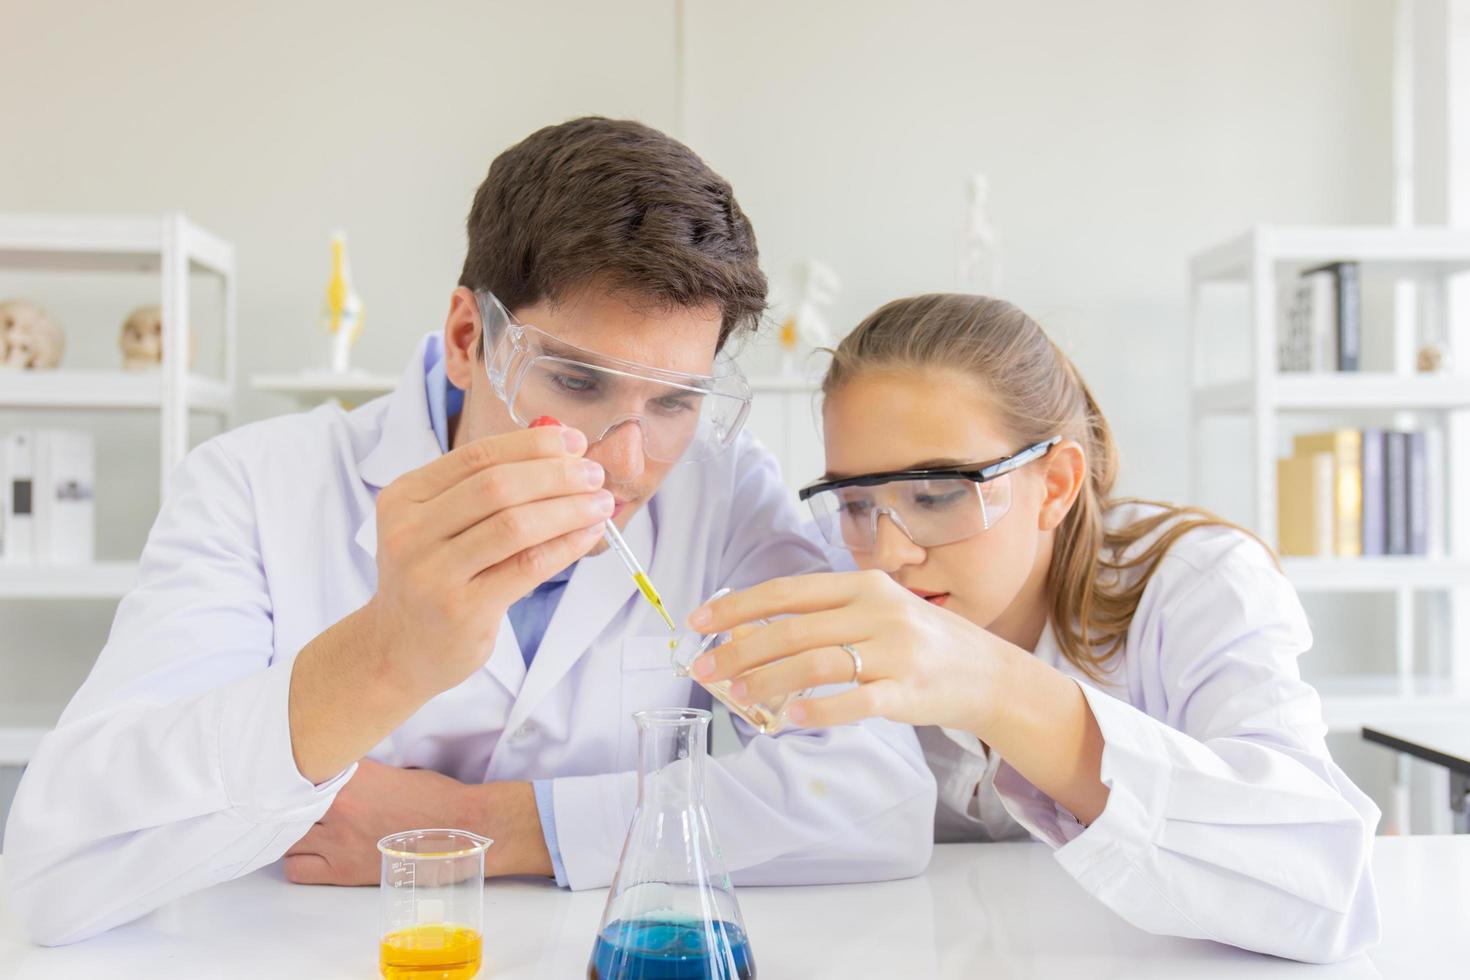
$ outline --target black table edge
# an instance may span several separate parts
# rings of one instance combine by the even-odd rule
[[[1454,772],[1470,776],[1470,760],[1442,753],[1418,744],[1405,741],[1389,734],[1364,725],[1361,730],[1361,734],[1364,739],[1441,766]]]

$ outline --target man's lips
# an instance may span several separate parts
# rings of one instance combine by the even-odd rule
[[[627,509],[635,505],[637,500],[623,500],[615,496],[615,506],[610,518],[615,519],[619,516]]]

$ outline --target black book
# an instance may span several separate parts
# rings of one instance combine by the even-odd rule
[[[1323,271],[1330,272],[1335,278],[1337,304],[1337,370],[1342,371],[1360,371],[1361,336],[1362,332],[1359,264],[1354,261],[1339,261],[1307,270],[1303,275]]]

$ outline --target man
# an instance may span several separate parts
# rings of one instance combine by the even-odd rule
[[[469,213],[467,259],[442,334],[425,338],[394,394],[346,414],[332,407],[243,427],[200,446],[179,469],[141,559],[139,586],[121,603],[111,635],[91,675],[39,749],[18,790],[5,841],[6,876],[15,908],[37,942],[54,945],[88,937],[190,892],[284,858],[287,877],[301,883],[368,884],[377,881],[376,839],[414,827],[459,826],[494,838],[487,873],[547,875],[574,889],[609,883],[635,800],[635,709],[708,703],[708,695],[670,671],[668,635],[616,556],[602,553],[603,521],[614,521],[678,617],[716,590],[823,567],[819,553],[803,540],[770,456],[740,430],[749,390],[719,351],[758,318],[766,291],[751,228],[725,182],[684,146],[642,125],[588,117],[541,130],[495,159]],[[764,737],[743,730],[744,749],[715,761],[707,794],[731,868],[743,882],[792,883],[911,876],[928,863],[935,789],[910,730],[883,723]],[[529,428],[543,414],[566,423]]]

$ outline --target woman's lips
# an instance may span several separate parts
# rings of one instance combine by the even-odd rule
[[[934,592],[926,590],[911,588],[911,592],[933,605],[942,607],[947,601],[950,595],[948,592]]]

